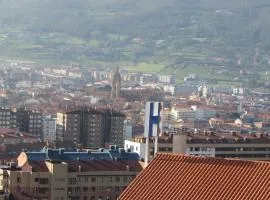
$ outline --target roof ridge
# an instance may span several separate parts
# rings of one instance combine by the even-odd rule
[[[246,160],[238,158],[226,158],[214,157],[198,156],[192,155],[188,155],[180,153],[173,153],[167,152],[169,153],[164,152],[160,153],[159,151],[157,154],[157,156],[164,155],[169,156],[167,155],[174,156],[189,158],[191,157],[198,158],[199,158],[203,160],[216,160],[233,161],[237,161],[249,163],[260,163],[269,164],[269,161],[252,160]]]

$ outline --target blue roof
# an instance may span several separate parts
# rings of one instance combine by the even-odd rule
[[[119,148],[115,148],[115,145],[113,148],[107,149],[101,149],[94,151],[68,151],[64,148],[56,149],[45,148],[38,152],[26,152],[28,159],[33,161],[46,160],[68,161],[71,160],[139,160],[139,156],[137,153],[131,152],[127,152],[123,149]]]

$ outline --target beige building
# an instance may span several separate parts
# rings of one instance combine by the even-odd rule
[[[0,183],[2,187],[0,191],[9,193],[14,199],[21,200],[39,199],[40,200],[112,200],[116,199],[142,168],[138,161],[107,161],[103,160],[75,161],[68,161],[64,162],[58,161],[49,160],[45,161],[29,161],[25,163],[19,168],[13,167],[0,169]]]

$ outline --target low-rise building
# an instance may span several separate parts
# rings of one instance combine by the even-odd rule
[[[0,178],[0,184],[2,187],[2,191],[18,200],[43,199],[43,200],[60,199],[99,200],[97,199],[110,200],[115,200],[142,169],[142,165],[138,160],[137,154],[126,152],[115,146],[111,146],[110,149],[104,149],[96,151],[73,151],[68,152],[63,149],[45,149],[39,152],[22,152],[18,158],[18,165],[12,165],[0,168],[0,174],[4,174]]]
[[[3,144],[3,145],[12,144],[29,143],[33,143],[40,142],[40,138],[30,134],[22,132],[20,132],[14,129],[2,128],[0,128],[0,145]]]
[[[270,136],[266,134],[259,133],[253,134],[242,134],[235,132],[217,132],[209,131],[199,132],[201,131],[186,132],[178,129],[177,133],[169,136],[160,136],[158,142],[158,152],[167,152],[182,153],[188,155],[204,156],[211,157],[234,158],[244,159],[251,160],[270,160]],[[125,140],[125,149],[134,152],[138,153],[141,159],[145,159],[146,147],[146,139],[143,137],[138,137],[133,139]],[[154,139],[150,137],[149,143],[149,147],[148,151],[150,160],[154,157]]]
[[[259,133],[253,134],[241,134],[233,131],[225,133],[217,133],[210,131],[203,131],[205,132],[193,133],[180,133],[173,136],[173,153],[183,153],[188,155],[205,156],[215,157],[230,158],[236,158],[250,160],[270,160],[270,137],[266,134]]]

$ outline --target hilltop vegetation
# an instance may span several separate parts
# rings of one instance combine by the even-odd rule
[[[237,66],[248,68],[255,66],[268,67],[270,44],[269,26],[270,10],[269,0],[177,0],[105,0],[101,1],[91,0],[44,0],[40,1],[34,0],[0,0],[0,7],[0,55],[7,57],[20,57],[41,60],[52,60],[56,62],[76,62],[82,64],[97,63],[104,66],[108,63],[120,63],[129,65],[142,62],[157,63],[166,63],[167,68],[170,69],[189,66],[204,66],[219,65],[233,68]]]

